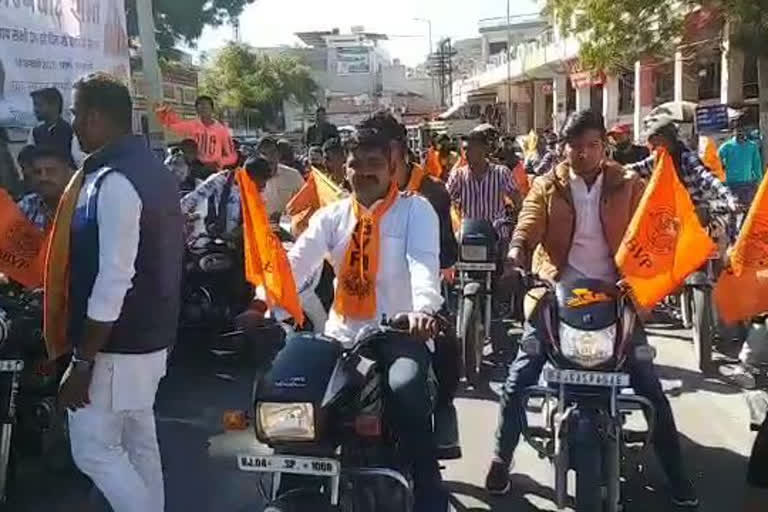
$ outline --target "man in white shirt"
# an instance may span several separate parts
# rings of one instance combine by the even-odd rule
[[[280,155],[276,138],[265,136],[259,142],[257,150],[270,164],[272,169],[272,174],[263,193],[268,215],[272,221],[277,222],[285,211],[286,206],[290,200],[304,185],[304,180],[298,170],[289,167],[280,163]]]
[[[71,364],[63,378],[58,396],[60,407],[69,409],[69,431],[74,462],[104,494],[115,512],[164,512],[163,476],[153,410],[158,383],[165,374],[167,350],[176,337],[183,244],[177,180],[150,151],[143,138],[131,135],[132,103],[128,89],[117,79],[105,74],[93,74],[73,84],[74,129],[83,149],[90,153],[81,170],[82,182],[70,228],[69,261],[60,263],[69,266],[68,315],[65,334],[74,349]],[[80,180],[79,174],[70,185]]]
[[[379,130],[359,129],[347,159],[347,176],[354,194],[316,212],[288,255],[297,285],[302,286],[322,264],[326,256],[333,265],[337,278],[335,298],[324,333],[348,345],[365,325],[377,325],[384,315],[390,318],[399,313],[408,312],[411,332],[416,339],[404,337],[380,348],[379,361],[388,367],[389,409],[393,425],[398,432],[403,454],[409,457],[414,469],[416,502],[415,511],[446,511],[447,496],[441,484],[431,427],[430,399],[427,388],[427,376],[430,357],[424,341],[432,335],[434,328],[433,314],[439,310],[442,303],[439,281],[439,223],[433,208],[423,197],[400,195],[393,180],[395,170],[391,149],[395,142]],[[375,219],[369,231],[365,226],[369,215]],[[366,272],[373,268],[372,274],[359,275],[356,271],[361,268]],[[379,247],[377,252],[369,251],[371,245]]]
[[[643,194],[645,183],[638,175],[605,158],[605,129],[601,115],[587,110],[571,114],[562,131],[566,160],[553,170],[537,179],[525,200],[511,244],[509,259],[512,267],[524,268],[529,255],[538,248],[541,256],[534,269],[541,278],[552,281],[561,294],[561,285],[587,278],[616,284],[619,275],[614,263],[614,257]],[[654,404],[656,414],[653,441],[657,456],[669,479],[673,502],[679,506],[695,507],[698,503],[693,487],[685,472],[677,431],[670,404],[663,391],[652,362],[639,360],[631,350],[626,365],[634,391]],[[546,360],[546,354],[532,355],[521,352],[511,365],[501,398],[500,426],[497,433],[496,454],[486,479],[486,488],[493,494],[505,494],[510,486],[509,467],[523,427],[524,414],[521,391],[537,383]],[[537,306],[527,320],[523,337],[544,340],[542,308]],[[646,333],[639,320],[631,340],[636,346],[647,343]]]

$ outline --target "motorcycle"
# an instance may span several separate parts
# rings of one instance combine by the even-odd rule
[[[483,219],[463,219],[458,239],[459,247],[459,257],[455,266],[458,279],[458,293],[456,323],[456,331],[460,344],[461,366],[464,379],[471,383],[476,383],[481,369],[483,349],[487,341],[493,341],[492,319],[507,317],[516,304],[514,297],[501,297],[496,282],[502,268],[501,260],[505,254],[511,232],[514,228],[515,216],[509,211],[505,218],[493,223]]]
[[[200,234],[189,244],[185,252],[183,268],[182,299],[180,325],[181,329],[196,330],[203,329],[219,332],[228,327],[235,316],[244,310],[252,297],[250,286],[245,282],[241,259],[241,251],[234,242],[226,240],[222,237]]]
[[[49,456],[57,449],[62,449],[69,458],[69,450],[66,446],[66,426],[64,416],[57,412],[56,403],[59,383],[67,365],[67,360],[49,363],[42,336],[42,290],[28,291],[10,283],[0,288],[0,505],[7,501],[10,478],[20,456]]]
[[[531,399],[543,400],[543,426],[527,426],[527,417],[523,409],[524,438],[542,457],[550,460],[554,467],[556,504],[560,510],[566,508],[568,495],[568,471],[572,469],[576,472],[575,512],[618,512],[621,508],[620,483],[627,475],[634,457],[649,445],[654,429],[655,410],[652,404],[644,398],[629,393],[630,377],[623,371],[631,350],[637,360],[651,360],[656,356],[651,346],[633,346],[631,340],[636,321],[636,314],[627,296],[614,285],[591,279],[578,280],[565,284],[562,297],[556,297],[555,291],[549,283],[525,275],[527,289],[545,289],[545,294],[536,307],[541,309],[535,317],[543,319],[544,339],[527,340],[520,350],[531,355],[546,354],[548,362],[541,375],[545,384],[527,388],[523,393],[523,404],[527,405]],[[628,430],[625,425],[628,415],[638,407],[646,414],[647,430]]]
[[[720,258],[716,255],[707,261],[703,268],[695,272],[687,278],[681,296],[681,306],[683,325],[692,329],[693,346],[696,365],[704,374],[712,369],[712,352],[715,339],[719,334],[719,323],[713,302],[713,290],[717,277],[715,266]]]
[[[298,333],[288,340],[267,371],[257,378],[254,388],[254,427],[257,438],[275,451],[268,455],[241,454],[236,458],[240,471],[271,474],[271,492],[261,489],[268,501],[265,512],[295,512],[327,510],[364,511],[411,511],[413,504],[412,481],[398,450],[397,440],[388,423],[383,398],[383,382],[386,377],[373,356],[377,344],[386,343],[391,336],[408,334],[401,318],[391,322],[384,320],[380,326],[362,329],[351,348],[335,340],[311,333]]]

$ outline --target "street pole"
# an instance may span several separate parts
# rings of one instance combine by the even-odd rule
[[[432,23],[430,19],[420,18],[414,18],[414,21],[417,21],[427,23],[428,27],[428,45],[429,51],[427,61],[427,69],[429,70],[430,65],[433,52],[432,33]],[[435,80],[433,75],[431,78],[432,98],[435,99]]]
[[[144,92],[147,109],[147,118],[149,130],[147,135],[151,149],[164,149],[164,133],[154,113],[154,106],[162,101],[163,97],[162,79],[157,54],[157,47],[155,37],[155,28],[153,16],[152,0],[136,0],[138,25],[142,54],[142,70],[146,88]]]
[[[512,88],[511,81],[511,38],[510,15],[510,0],[507,0],[506,5],[506,24],[507,46],[506,53],[507,69],[506,88],[507,92],[506,103],[506,130],[508,134],[512,132],[511,92]]]

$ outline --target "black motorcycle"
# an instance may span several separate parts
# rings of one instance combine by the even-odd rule
[[[375,361],[376,344],[387,343],[392,335],[402,336],[407,333],[399,318],[397,322],[382,322],[382,326],[365,329],[358,335],[353,347],[345,348],[339,341],[309,333],[301,333],[290,338],[275,358],[267,372],[256,379],[254,390],[254,425],[257,438],[275,451],[268,455],[243,454],[237,457],[238,468],[243,471],[272,474],[271,492],[263,491],[268,501],[265,512],[314,512],[323,510],[368,511],[411,511],[413,506],[412,480],[400,454],[396,437],[388,423],[383,397],[383,371]]]
[[[27,291],[13,284],[0,287],[0,504],[7,500],[10,477],[18,461],[23,457],[46,457],[50,463],[56,462],[52,456],[58,450],[63,452],[66,464],[71,463],[67,442],[65,417],[55,408],[58,386],[67,364],[65,360],[50,362],[47,357],[42,334],[42,291]]]
[[[526,441],[553,464],[555,475],[555,501],[560,510],[567,506],[569,469],[575,471],[575,512],[618,512],[621,508],[620,481],[629,477],[630,463],[650,442],[654,429],[655,410],[652,404],[644,398],[627,393],[630,379],[623,369],[632,350],[638,360],[652,360],[656,352],[648,345],[634,346],[631,341],[636,318],[630,299],[612,284],[590,279],[577,280],[565,285],[561,297],[557,297],[550,284],[526,276],[527,287],[547,290],[538,304],[542,326],[543,339],[526,341],[520,349],[530,355],[546,355],[549,364],[544,369],[543,378],[547,385],[528,388],[524,392],[524,405],[532,398],[543,399],[541,426],[528,426],[522,431]],[[632,410],[643,409],[647,423],[646,430],[632,431],[625,428],[626,419]],[[524,411],[523,424],[528,425]]]
[[[189,244],[184,256],[180,328],[194,332],[202,331],[218,333],[230,328],[233,318],[246,308],[252,297],[252,290],[245,280],[242,259],[242,249],[236,243],[217,236],[201,235]]]
[[[463,221],[459,235],[459,257],[455,266],[458,278],[457,291],[456,333],[459,340],[463,373],[463,377],[471,383],[475,383],[480,373],[484,346],[488,340],[495,342],[500,335],[494,333],[492,322],[496,319],[508,318],[515,312],[517,303],[514,293],[510,293],[508,286],[498,286],[498,279],[501,275],[503,262],[515,223],[514,213],[510,210],[506,216],[495,223],[482,219],[467,219]]]

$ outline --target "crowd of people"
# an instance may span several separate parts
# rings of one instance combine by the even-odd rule
[[[158,384],[166,371],[167,350],[176,338],[183,250],[206,233],[234,239],[242,237],[243,214],[237,174],[241,168],[261,192],[270,221],[278,223],[311,172],[319,172],[340,189],[340,200],[313,212],[287,256],[297,285],[328,261],[337,277],[324,334],[346,343],[364,327],[401,312],[408,313],[411,336],[425,341],[436,333],[434,316],[444,306],[441,283],[459,256],[451,209],[465,217],[497,221],[513,206],[519,213],[507,260],[509,268],[531,268],[534,250],[539,254],[534,271],[556,284],[582,277],[616,282],[621,278],[613,259],[642,196],[659,148],[666,148],[695,207],[708,213],[705,224],[732,244],[737,234],[730,219],[748,207],[763,174],[759,147],[739,127],[719,151],[728,176],[722,183],[681,139],[672,119],[661,116],[645,120],[646,147],[632,144],[629,127],[619,125],[606,130],[602,116],[589,110],[571,114],[558,135],[551,131],[529,139],[523,152],[514,137],[501,135],[491,126],[483,125],[469,133],[458,148],[447,136],[434,141],[438,172],[430,173],[426,159],[410,150],[405,128],[391,113],[379,112],[360,124],[351,139],[344,142],[322,108],[306,134],[307,160],[301,161],[288,141],[264,135],[252,151],[238,150],[226,126],[214,119],[215,101],[206,95],[196,99],[197,119],[184,121],[166,105],[157,106],[158,120],[183,139],[170,150],[164,167],[131,129],[132,102],[128,89],[109,75],[94,74],[75,83],[71,125],[62,119],[63,97],[53,88],[31,94],[39,122],[17,158],[24,192],[17,204],[31,223],[51,235],[47,272],[67,269],[63,283],[46,282],[46,342],[69,347],[72,361],[61,385],[58,403],[69,411],[69,430],[75,463],[103,493],[116,512],[163,511],[163,479],[153,409]],[[393,425],[414,472],[416,511],[446,511],[449,497],[442,485],[436,451],[443,441],[430,425],[431,403],[427,392],[430,357],[427,346],[404,338],[384,349],[380,363],[386,367]],[[631,359],[628,368],[636,392],[652,402],[656,411],[655,450],[669,480],[672,502],[692,508],[699,504],[683,460],[673,413],[651,362]],[[495,453],[485,482],[489,493],[504,494],[510,488],[509,471],[521,431],[521,390],[537,382],[545,359],[521,352],[511,366],[503,389]],[[749,478],[753,487],[768,487],[767,453],[754,453]],[[540,338],[539,323],[532,318],[525,321],[523,338]],[[635,344],[648,343],[642,324],[632,333]],[[513,170],[519,169],[530,177],[521,182]],[[442,406],[451,409],[451,391]],[[760,436],[765,451],[767,425]]]

